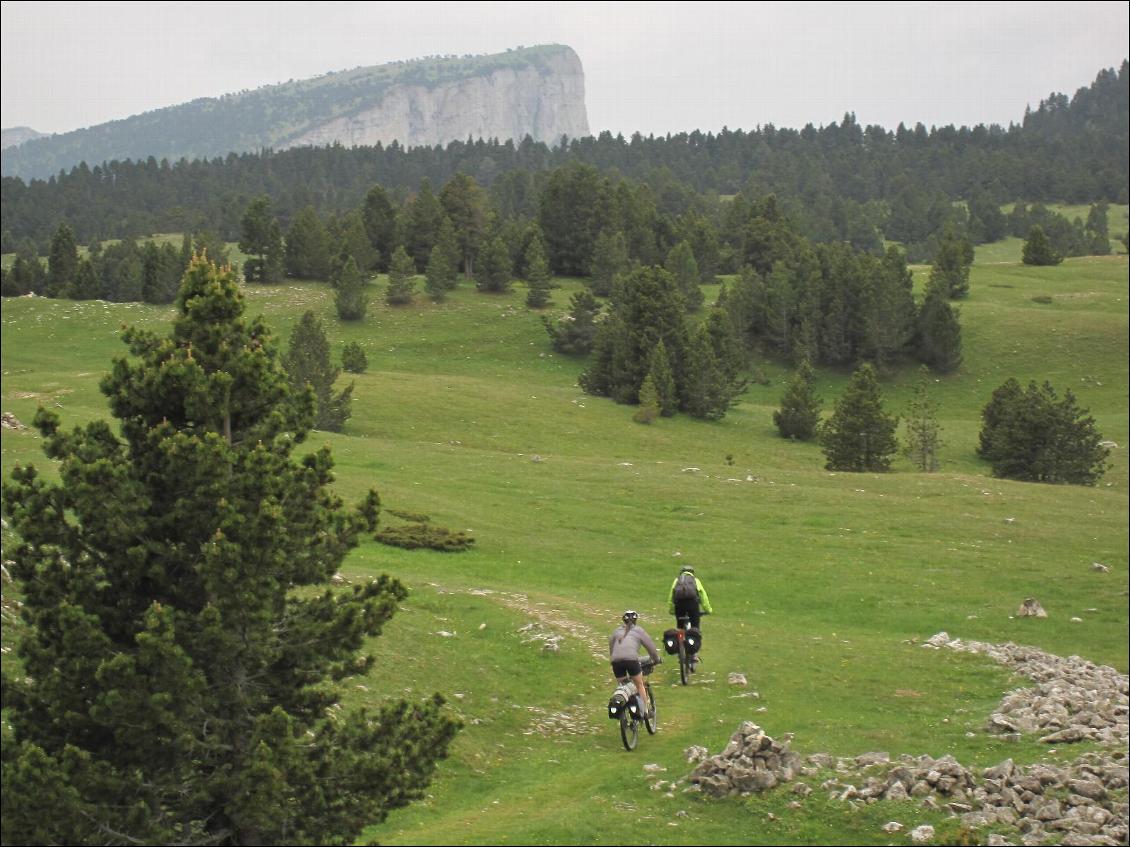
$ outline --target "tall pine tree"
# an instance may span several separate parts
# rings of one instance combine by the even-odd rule
[[[9,566],[24,596],[19,678],[4,677],[4,813],[0,822],[3,843],[349,844],[391,810],[419,797],[455,732],[438,699],[336,712],[343,681],[364,674],[373,661],[360,653],[366,638],[378,635],[407,592],[387,575],[346,590],[332,590],[330,580],[361,533],[377,523],[376,492],[356,509],[346,509],[330,487],[333,463],[327,447],[296,463],[290,452],[305,437],[312,412],[310,403],[292,403],[270,334],[260,320],[247,321],[234,276],[198,259],[189,268],[177,301],[179,315],[168,338],[133,329],[124,334],[133,358],[117,360],[102,384],[121,434],[101,420],[65,433],[55,413],[42,410],[35,416],[48,456],[59,463],[59,483],[41,477],[33,467],[17,467],[3,491],[3,511],[20,540]]]
[[[820,428],[820,441],[827,460],[826,469],[833,470],[862,472],[887,471],[898,446],[895,437],[898,419],[885,413],[882,407],[881,394],[874,368],[866,362],[857,369],[844,393],[836,402],[832,417]]]

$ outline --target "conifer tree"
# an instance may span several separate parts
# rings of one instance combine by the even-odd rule
[[[632,419],[639,423],[652,424],[660,414],[660,403],[654,379],[651,374],[647,374],[641,387],[639,397],[639,406]]]
[[[1063,256],[1054,249],[1043,228],[1038,225],[1034,225],[1030,229],[1022,250],[1022,264],[1037,266],[1051,266],[1060,264],[1063,260]]]
[[[481,292],[496,293],[506,293],[510,291],[512,279],[512,270],[510,256],[505,244],[500,236],[496,236],[488,240],[479,257],[479,265],[475,278],[476,289]]]
[[[905,420],[906,430],[903,452],[920,471],[927,472],[937,471],[939,465],[937,453],[942,445],[937,417],[937,403],[929,396],[929,373],[927,367],[921,366],[919,373],[919,381],[910,402]]]
[[[659,406],[660,414],[665,417],[670,417],[677,412],[679,404],[679,398],[670,360],[665,343],[661,339],[653,350],[651,355],[647,378],[651,379],[655,388]]]
[[[531,308],[542,308],[549,304],[550,298],[551,281],[548,263],[543,244],[540,237],[535,236],[530,242],[525,254],[526,280],[529,288],[526,301],[526,305]]]
[[[285,369],[292,393],[297,396],[308,390],[313,392],[315,405],[313,428],[324,431],[341,432],[351,412],[353,383],[339,393],[335,393],[334,384],[340,372],[331,362],[329,345],[321,324],[312,311],[307,311],[293,331],[282,363]]]
[[[241,222],[240,250],[252,256],[244,263],[244,275],[249,282],[276,283],[282,281],[284,269],[284,246],[281,230],[271,211],[269,198],[262,196],[249,203]]]
[[[388,274],[389,280],[386,296],[386,302],[390,305],[403,305],[411,303],[415,287],[416,266],[412,259],[402,247],[398,247],[393,253]]]
[[[284,257],[284,265],[287,274],[293,278],[308,280],[325,280],[331,274],[331,247],[328,233],[313,207],[307,206],[296,215],[286,235]]]
[[[47,274],[46,295],[50,297],[62,297],[73,282],[78,269],[79,259],[76,240],[70,227],[64,222],[59,224],[51,240]]]
[[[48,457],[59,462],[59,483],[40,476],[34,467],[17,467],[3,490],[3,513],[20,540],[8,565],[23,595],[19,677],[4,672],[3,843],[242,844],[351,843],[393,809],[420,797],[454,733],[454,724],[440,709],[441,700],[393,702],[367,710],[338,710],[343,682],[367,672],[373,660],[361,654],[365,639],[377,635],[408,592],[387,575],[347,590],[331,590],[331,579],[362,532],[376,527],[378,500],[374,491],[357,509],[346,509],[331,489],[332,460],[327,447],[296,463],[290,451],[305,438],[312,410],[309,400],[292,403],[270,334],[260,320],[247,321],[235,277],[197,258],[188,270],[177,301],[179,313],[169,338],[130,328],[124,335],[132,357],[117,360],[102,384],[121,435],[102,420],[65,432],[53,410],[35,416]]]
[[[1111,251],[1107,213],[1109,208],[1106,202],[1091,205],[1085,227],[1088,244],[1087,251],[1090,255],[1109,255]]]
[[[700,287],[700,274],[693,250],[687,241],[681,241],[670,250],[666,258],[665,267],[673,276],[679,289],[683,294],[687,310],[693,312],[700,309],[704,301],[704,296]]]
[[[827,460],[825,467],[829,470],[863,472],[881,472],[889,470],[890,456],[898,450],[895,435],[898,419],[885,413],[882,408],[881,394],[873,366],[865,363],[857,369],[844,393],[836,402],[833,414],[820,428],[820,441]]]
[[[917,347],[919,360],[936,372],[944,374],[953,372],[960,366],[962,359],[961,327],[959,321],[959,311],[949,304],[943,282],[931,281],[928,285],[925,299],[919,312],[917,325]]]
[[[935,253],[930,274],[930,284],[940,286],[949,299],[963,299],[969,295],[969,279],[973,257],[972,245],[965,239],[959,236],[951,227],[947,227]]]
[[[630,262],[626,240],[622,232],[603,230],[597,237],[593,248],[591,285],[593,293],[598,296],[607,297],[612,295],[616,278],[630,269]]]
[[[681,409],[693,417],[711,420],[720,420],[732,405],[738,390],[727,377],[724,368],[715,354],[707,328],[703,326],[694,335],[687,349],[684,381],[680,391]]]
[[[820,420],[822,401],[814,392],[814,372],[808,360],[803,359],[781,400],[781,407],[773,414],[773,421],[782,437],[805,441],[815,438]]]
[[[394,247],[396,226],[395,209],[382,185],[375,184],[366,195],[362,210],[362,220],[366,234],[376,257],[376,268],[382,271],[387,270]]]
[[[982,412],[983,426],[980,435],[979,453],[991,463],[994,476],[1025,481],[1066,484],[1094,485],[1106,470],[1109,451],[1087,410],[1079,408],[1074,395],[1069,389],[1061,402],[1049,382],[1039,386],[1033,380],[1024,391],[1013,378],[993,392],[991,401]]]
[[[456,275],[456,268],[439,243],[432,248],[426,268],[424,288],[429,297],[435,302],[439,303],[444,301]]]
[[[101,295],[100,284],[95,268],[89,258],[83,257],[79,262],[75,278],[67,296],[75,300],[88,300],[99,299]]]
[[[338,273],[333,281],[335,290],[335,306],[339,319],[346,321],[353,321],[362,320],[365,316],[368,303],[368,296],[365,291],[365,280],[354,259],[350,256]]]
[[[444,217],[440,225],[435,246],[432,250],[438,249],[443,260],[445,269],[450,268],[444,275],[444,285],[447,290],[455,290],[458,285],[460,258],[460,249],[454,228],[450,220]],[[429,253],[429,262],[432,257]]]
[[[366,354],[361,346],[358,342],[350,342],[344,347],[342,355],[342,366],[345,371],[352,373],[364,373],[367,368],[368,363]]]
[[[586,355],[592,350],[597,331],[596,319],[602,308],[589,290],[582,290],[572,295],[569,314],[562,320],[555,323],[546,315],[542,315],[542,320],[549,335],[554,349],[558,352],[570,355]]]

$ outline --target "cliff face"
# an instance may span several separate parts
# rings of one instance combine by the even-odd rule
[[[452,141],[474,138],[521,139],[528,134],[535,140],[553,144],[564,135],[575,138],[589,135],[585,98],[583,69],[575,52],[565,47],[536,66],[499,68],[485,75],[436,85],[402,84],[391,87],[378,102],[351,115],[336,118],[298,134],[279,147],[322,146],[337,142],[345,146],[388,144],[395,140],[405,147],[444,145]]]
[[[210,158],[241,152],[338,143],[347,146],[398,143],[405,147],[442,144],[469,138],[522,139],[528,134],[539,142],[555,143],[564,135],[574,138],[589,135],[584,98],[584,78],[580,60],[571,48],[561,45],[546,45],[487,56],[435,58],[355,69],[217,98],[206,98],[88,128],[30,140],[2,152],[2,175],[42,178],[85,162],[91,167],[115,160]]]

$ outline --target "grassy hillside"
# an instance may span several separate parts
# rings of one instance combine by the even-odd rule
[[[946,442],[939,474],[918,474],[900,458],[889,475],[828,473],[818,447],[777,439],[771,419],[789,372],[771,363],[758,363],[772,384],[753,386],[724,421],[704,424],[681,416],[646,427],[631,422],[632,409],[583,395],[575,384],[583,363],[552,353],[537,315],[523,307],[524,290],[494,298],[461,288],[447,304],[391,309],[377,296],[362,326],[341,326],[324,285],[248,288],[249,310],[264,314],[283,341],[306,308],[321,314],[337,354],[348,340],[364,345],[371,369],[356,379],[354,412],[344,434],[313,437],[333,445],[340,489],[351,498],[375,484],[387,507],[428,513],[436,523],[472,532],[477,547],[462,555],[403,551],[367,542],[346,561],[351,579],[390,571],[413,591],[374,649],[379,659],[374,677],[348,692],[355,702],[441,691],[466,723],[426,802],[399,812],[367,834],[389,844],[508,843],[889,843],[882,822],[942,823],[934,812],[880,804],[855,812],[813,794],[794,810],[786,791],[746,800],[714,801],[650,786],[688,773],[682,750],[696,743],[717,751],[742,719],[756,720],[773,736],[794,731],[799,752],[953,754],[968,766],[1054,755],[1031,739],[1011,744],[984,734],[985,719],[1004,692],[1023,683],[984,658],[926,651],[914,644],[945,628],[955,637],[1027,643],[1127,669],[1128,377],[1127,258],[1071,259],[1054,268],[977,264],[962,312],[966,361],[959,374],[935,382]],[[121,346],[120,324],[162,325],[172,311],[148,306],[18,299],[2,302],[3,409],[29,421],[38,402],[58,407],[66,425],[106,414],[97,382]],[[1073,389],[1117,448],[1107,477],[1095,488],[1022,484],[992,479],[975,454],[980,408],[1009,375]],[[656,636],[668,625],[664,598],[681,560],[696,563],[717,611],[705,621],[704,667],[689,688],[676,687],[677,668],[668,662],[655,673],[662,731],[628,755],[603,711],[611,686],[604,644],[624,608],[635,607]],[[34,433],[3,431],[4,476],[18,461],[46,465]],[[910,368],[883,385],[888,408],[902,410],[916,377]],[[1011,618],[1021,600],[1034,595],[1050,612],[1045,620]],[[824,372],[819,387],[828,408],[849,375]],[[580,283],[565,279],[553,299],[560,310]],[[563,635],[560,652],[546,652],[537,634]],[[730,670],[747,674],[749,689],[727,685]]]

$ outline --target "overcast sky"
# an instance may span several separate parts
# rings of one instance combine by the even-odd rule
[[[190,100],[356,67],[437,54],[491,53],[522,45],[559,42],[575,48],[584,66],[591,131],[663,133],[694,129],[749,128],[770,123],[783,127],[828,124],[852,110],[863,125],[1008,123],[1055,90],[1071,95],[1106,67],[1117,67],[1128,54],[1129,19],[1127,2],[1057,3],[542,3],[62,3],[2,2],[2,124],[58,133]]]

